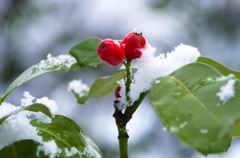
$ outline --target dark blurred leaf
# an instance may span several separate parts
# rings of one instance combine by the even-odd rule
[[[10,145],[6,146],[0,150],[0,157],[3,158],[35,158],[36,156],[37,148],[39,144],[39,143],[36,142],[32,140],[23,140],[15,142]],[[48,156],[46,156],[42,153],[39,154],[41,158],[48,158]]]
[[[224,76],[221,73],[212,67],[202,63],[191,63],[175,71],[169,76],[157,78],[156,80],[162,81],[159,83],[153,83],[151,91],[151,103],[154,107],[156,113],[163,124],[169,131],[176,134],[183,144],[188,144],[200,152],[205,155],[212,153],[217,153],[226,151],[230,145],[233,135],[240,135],[240,131],[236,131],[236,129],[239,125],[240,112],[240,83],[236,78],[236,82],[234,86],[235,92],[235,97],[232,98],[224,104],[216,94],[220,92],[220,88],[228,83],[229,77],[221,80],[217,79]]]
[[[42,104],[36,103],[34,103],[34,104],[20,108],[21,109],[16,110],[5,116],[0,119],[0,125],[1,125],[3,121],[7,119],[9,116],[14,115],[24,110],[36,112],[41,112],[50,117],[51,117],[51,113],[49,109],[49,108]]]
[[[69,53],[74,57],[75,57],[78,62],[81,66],[88,67],[92,67],[97,65],[103,63],[100,59],[97,54],[97,47],[98,45],[101,41],[101,39],[95,38],[87,38],[80,42],[70,49]]]

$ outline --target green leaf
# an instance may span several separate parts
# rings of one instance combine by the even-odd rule
[[[156,113],[164,126],[171,132],[176,134],[183,144],[188,144],[203,154],[206,155],[210,153],[217,153],[226,151],[230,145],[232,137],[238,135],[240,133],[237,129],[239,126],[240,112],[240,85],[239,80],[236,79],[234,86],[235,93],[235,97],[232,98],[225,103],[223,103],[217,95],[221,87],[227,84],[230,79],[227,77],[219,79],[219,78],[224,76],[218,71],[212,67],[202,63],[192,63],[182,67],[166,77],[160,77],[156,79],[151,88],[151,101]]]
[[[25,106],[17,110],[16,110],[5,116],[0,119],[0,126],[4,120],[6,120],[9,116],[14,115],[24,110],[36,112],[41,112],[50,117],[51,117],[51,113],[49,109],[49,108],[42,104],[38,103],[34,103],[34,104],[27,106]]]
[[[125,77],[126,75],[126,70],[124,69],[120,69],[116,71],[111,75],[112,76],[97,79],[92,85],[89,92],[89,97],[96,97],[96,98],[100,97],[104,97],[110,94],[114,91],[118,84],[117,85],[117,81]]]
[[[69,53],[74,57],[75,57],[79,64],[84,67],[92,67],[102,63],[104,62],[98,57],[97,53],[97,49],[98,45],[101,41],[101,39],[95,38],[87,38],[80,42],[70,49]]]
[[[89,99],[88,95],[88,91],[85,90],[80,93],[85,94],[81,97],[80,98],[79,93],[77,93],[73,90],[71,90],[72,94],[74,95],[77,100],[78,105],[79,104],[83,104]]]
[[[204,63],[215,68],[216,69],[224,75],[226,76],[230,74],[234,74],[236,78],[240,79],[240,72],[232,70],[228,68],[216,61],[212,59],[205,57],[199,57],[197,61],[198,62]]]
[[[118,84],[117,85],[117,81],[125,77],[126,73],[126,70],[124,69],[120,69],[116,71],[112,74],[112,75],[108,77],[98,78],[92,85],[89,91],[90,92],[82,92],[85,94],[84,96],[80,98],[78,93],[77,93],[72,90],[71,90],[74,95],[76,98],[78,103],[80,104],[84,104],[89,98],[93,97],[97,98],[102,97],[104,97],[110,94],[114,91]]]
[[[65,62],[57,65],[54,65],[50,62],[45,62],[45,66],[43,68],[42,65],[41,67],[42,63],[41,61],[39,64],[34,65],[26,70],[16,79],[12,82],[12,83],[7,89],[4,94],[0,99],[0,104],[7,98],[9,94],[15,90],[17,88],[27,82],[37,77],[46,73],[57,71],[73,71],[78,70],[82,68],[79,64],[76,63],[72,64],[70,68],[68,68],[69,62],[66,60]]]
[[[32,158],[36,157],[37,148],[39,144],[40,143],[35,142],[32,140],[22,140],[13,143],[7,146],[6,146],[0,150],[0,157],[3,158]],[[39,154],[41,158],[48,158],[48,156],[46,156],[42,153],[44,152],[40,152],[40,154]]]
[[[60,157],[65,157],[65,152],[64,152],[67,148],[69,152],[74,146],[79,151],[80,155],[77,154],[73,156],[76,157],[85,157],[98,158],[102,158],[102,154],[98,147],[96,145],[87,135],[74,121],[64,116],[59,115],[55,115],[54,119],[53,117],[52,119],[52,123],[49,124],[40,122],[36,119],[31,121],[31,125],[35,126],[39,132],[37,134],[43,138],[43,141],[48,141],[55,140],[56,143],[58,147],[59,148],[63,151],[60,155]]]

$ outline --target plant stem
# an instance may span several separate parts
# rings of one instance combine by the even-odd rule
[[[131,71],[130,67],[131,65],[131,61],[128,60],[126,64],[125,64],[127,75],[126,74],[127,79],[126,84],[126,98],[129,105],[131,104],[131,100],[129,94],[130,90],[130,86],[132,82],[131,77]]]
[[[118,134],[120,154],[120,158],[128,158],[128,140],[129,136],[127,132],[126,127],[127,123],[131,120],[132,116],[139,106],[145,97],[148,93],[150,91],[146,91],[146,92],[141,93],[138,100],[133,103],[133,106],[128,106],[126,109],[124,115],[121,110],[119,110],[117,106],[118,106],[119,102],[120,101],[116,100],[114,102],[115,112],[113,115],[114,119],[115,117],[116,124],[118,128]]]
[[[128,134],[126,130],[126,127],[122,127],[124,128],[118,128],[119,136],[118,135],[119,142],[120,158],[128,158],[128,138],[129,138]]]
[[[127,74],[126,77],[127,77],[126,86],[126,96],[128,104],[126,109],[124,113],[120,110],[118,108],[119,101],[117,100],[114,101],[115,112],[114,112],[113,116],[115,119],[118,130],[119,147],[120,153],[120,158],[128,158],[128,140],[129,136],[127,132],[126,127],[127,123],[131,120],[133,114],[137,109],[149,91],[144,92],[140,94],[139,99],[132,104],[132,106],[128,106],[131,105],[131,100],[129,94],[130,90],[130,86],[132,82],[131,77],[131,71],[130,67],[131,65],[131,61],[127,61],[127,63],[123,62],[121,62],[125,65]]]

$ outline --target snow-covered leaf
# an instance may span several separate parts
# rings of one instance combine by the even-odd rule
[[[97,52],[97,47],[98,45],[101,41],[101,39],[95,38],[87,38],[83,40],[70,49],[69,52],[73,57],[75,57],[78,62],[81,66],[88,67],[96,66],[97,65],[103,63],[103,61],[98,57]]]
[[[45,123],[38,121],[38,119],[33,120],[29,123],[33,126],[38,130],[38,136],[42,137],[43,142],[39,142],[28,139],[17,141],[7,146],[3,147],[0,151],[0,158],[9,157],[30,158],[45,157],[54,158],[52,157],[61,158],[73,157],[76,158],[102,158],[102,154],[98,147],[95,144],[77,124],[72,120],[66,117],[59,115],[55,115],[51,123]]]
[[[1,119],[0,117],[0,124],[1,126],[2,122],[12,115],[18,114],[20,112],[24,110],[36,112],[41,112],[50,117],[51,117],[51,113],[48,107],[42,104],[36,103],[33,104],[28,106],[24,106],[19,109],[14,111],[7,115],[2,117]]]
[[[7,89],[4,94],[0,99],[0,105],[8,96],[8,95],[18,87],[27,82],[37,77],[46,73],[57,71],[73,71],[81,69],[82,67],[77,64],[77,61],[72,57],[68,55],[61,55],[58,57],[51,57],[51,55],[48,55],[48,59],[47,60],[43,60],[39,63],[35,65],[34,65],[23,72],[19,77],[15,79]]]
[[[124,69],[120,69],[116,71],[110,76],[108,77],[99,78],[96,80],[95,81],[90,88],[90,90],[88,91],[82,91],[80,92],[81,94],[78,93],[72,89],[71,90],[71,91],[74,95],[76,98],[78,103],[80,104],[84,104],[89,98],[93,97],[97,98],[102,97],[104,97],[110,94],[114,91],[117,86],[117,81],[125,77],[126,73],[126,70]]]
[[[206,155],[210,153],[217,153],[226,151],[230,145],[233,136],[240,135],[240,131],[236,129],[239,127],[240,109],[240,82],[232,75],[224,76],[214,68],[203,63],[196,62],[187,65],[173,72],[172,74],[165,77],[160,77],[156,79],[151,88],[151,103],[154,107],[155,111],[165,128],[171,132],[176,134],[183,144],[188,144],[203,154]]]
[[[78,125],[72,120],[64,116],[58,115],[54,115],[56,116],[52,119],[52,123],[48,124],[40,122],[36,120],[31,121],[31,124],[37,128],[38,131],[39,129],[38,135],[42,137],[44,141],[48,141],[55,140],[56,143],[58,148],[62,150],[62,152],[60,153],[60,157],[64,157],[67,155],[71,155],[77,157],[84,157],[84,156],[92,158],[101,158],[102,154],[98,147],[96,145]]]
[[[198,62],[204,63],[215,68],[216,69],[224,75],[226,76],[230,74],[234,74],[236,78],[240,79],[240,72],[233,70],[232,70],[228,68],[216,61],[212,59],[205,57],[199,57],[197,61]]]

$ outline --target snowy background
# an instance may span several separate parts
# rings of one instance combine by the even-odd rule
[[[157,48],[157,54],[170,52],[181,43],[197,47],[202,56],[210,57],[220,62],[230,68],[240,71],[240,0],[203,0],[199,1],[187,0],[177,1],[179,0],[117,0],[113,1],[107,0],[96,1],[92,0],[53,0],[49,1],[45,0],[1,0],[0,7],[0,95],[2,95],[6,89],[14,79],[29,67],[47,58],[47,54],[51,53],[54,57],[63,54],[68,54],[68,50],[77,43],[86,38],[91,37],[121,39],[129,32],[136,28],[143,33],[147,40],[152,46]],[[112,106],[114,95],[99,99],[91,99],[83,106],[76,104],[75,99],[67,90],[68,83],[75,79],[80,79],[89,86],[98,78],[112,74],[118,67],[110,67],[104,64],[102,64],[95,68],[85,68],[79,71],[71,72],[55,72],[41,76],[25,84],[14,91],[5,101],[15,105],[21,105],[20,99],[23,98],[24,91],[29,91],[31,95],[40,98],[45,96],[56,101],[59,106],[59,114],[65,115],[75,120],[100,148],[105,158],[109,158],[118,157],[118,149],[117,130],[113,116],[114,109]],[[130,146],[129,151],[131,158],[204,158],[189,146],[183,146],[179,141],[174,134],[164,130],[152,107],[149,102],[149,95],[141,105],[128,125],[129,133],[130,137],[129,142]],[[228,152],[221,155],[210,155],[209,158],[237,158],[240,154],[240,142],[236,138]]]

